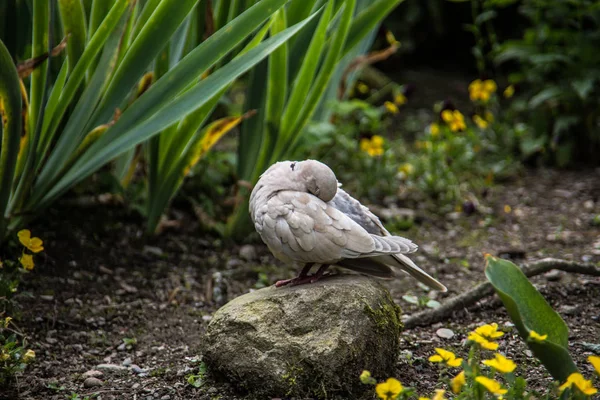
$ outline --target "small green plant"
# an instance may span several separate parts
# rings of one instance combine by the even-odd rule
[[[198,372],[195,374],[190,374],[186,376],[186,380],[188,384],[196,388],[198,388],[204,385],[206,377],[207,371],[207,367],[205,363],[201,362],[198,367]]]
[[[130,350],[134,348],[137,344],[137,340],[134,336],[134,338],[123,338],[122,340],[127,350]]]
[[[416,305],[420,307],[437,308],[441,305],[440,304],[439,302],[430,298],[426,296],[422,296],[410,295],[402,295],[402,299],[408,302],[409,303]]]
[[[26,340],[20,339],[20,335],[10,328],[12,317],[5,317],[0,323],[0,384],[5,384],[14,378],[15,375],[25,370],[28,364],[32,362],[35,358],[35,351],[26,348]]]
[[[31,231],[27,229],[22,229],[17,234],[18,240],[22,247],[20,256],[10,259],[0,260],[0,303],[5,312],[11,305],[10,301],[13,295],[18,289],[19,282],[23,276],[31,272],[35,268],[34,255],[41,253],[44,249],[42,239],[31,236]]]

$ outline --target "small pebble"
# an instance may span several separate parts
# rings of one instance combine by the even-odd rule
[[[123,366],[127,366],[126,367],[131,365],[132,363],[132,359],[129,357],[125,359],[122,363]]]
[[[560,280],[561,276],[562,275],[560,270],[558,270],[554,269],[545,274],[545,278],[549,281],[556,281]]]
[[[86,378],[83,384],[84,387],[89,388],[101,386],[103,385],[103,383],[100,379],[93,377],[90,377]]]
[[[442,338],[446,339],[450,339],[454,336],[454,332],[452,330],[445,328],[441,328],[436,331],[436,335]]]
[[[239,257],[247,261],[251,261],[255,259],[256,259],[257,255],[255,248],[251,245],[242,245],[239,250]]]
[[[91,378],[89,377],[96,378],[100,378],[104,375],[101,371],[95,370],[89,370],[82,374],[83,378]]]

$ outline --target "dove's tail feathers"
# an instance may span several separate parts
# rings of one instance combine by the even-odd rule
[[[388,265],[393,265],[398,267],[422,283],[435,290],[445,292],[448,290],[445,286],[419,267],[410,259],[402,254],[396,254],[389,256],[381,256],[376,258]]]
[[[337,262],[336,264],[345,268],[361,273],[381,278],[385,278],[390,279],[394,278],[396,275],[393,269],[389,266],[377,261],[373,258],[361,258],[359,259],[343,259]]]
[[[372,253],[387,254],[392,254],[399,253],[406,254],[415,252],[418,248],[418,246],[408,239],[398,236],[385,236],[371,235],[374,241],[375,245],[375,251]]]

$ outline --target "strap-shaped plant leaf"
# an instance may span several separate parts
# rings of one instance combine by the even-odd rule
[[[533,353],[544,365],[553,377],[562,382],[572,373],[578,371],[568,351],[568,328],[558,313],[556,313],[539,292],[516,265],[509,261],[486,255],[486,263],[485,274],[504,304],[519,333]],[[530,338],[531,331],[543,336],[547,335],[543,341]]]
[[[4,213],[9,199],[16,164],[22,126],[21,113],[21,109],[22,101],[18,76],[16,68],[10,55],[2,40],[0,42],[0,156],[0,233],[5,229],[6,222]]]

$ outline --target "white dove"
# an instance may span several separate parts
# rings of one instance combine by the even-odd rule
[[[277,162],[261,175],[250,196],[249,209],[255,228],[276,258],[284,262],[304,265],[297,278],[277,282],[275,286],[294,285],[314,282],[321,278],[329,265],[335,264],[362,273],[384,278],[396,277],[395,270],[399,268],[433,289],[447,291],[446,287],[413,263],[405,254],[416,252],[418,246],[408,239],[390,234],[376,216],[341,188],[334,173],[327,165],[315,160]],[[320,265],[316,274],[308,275],[314,263]]]

